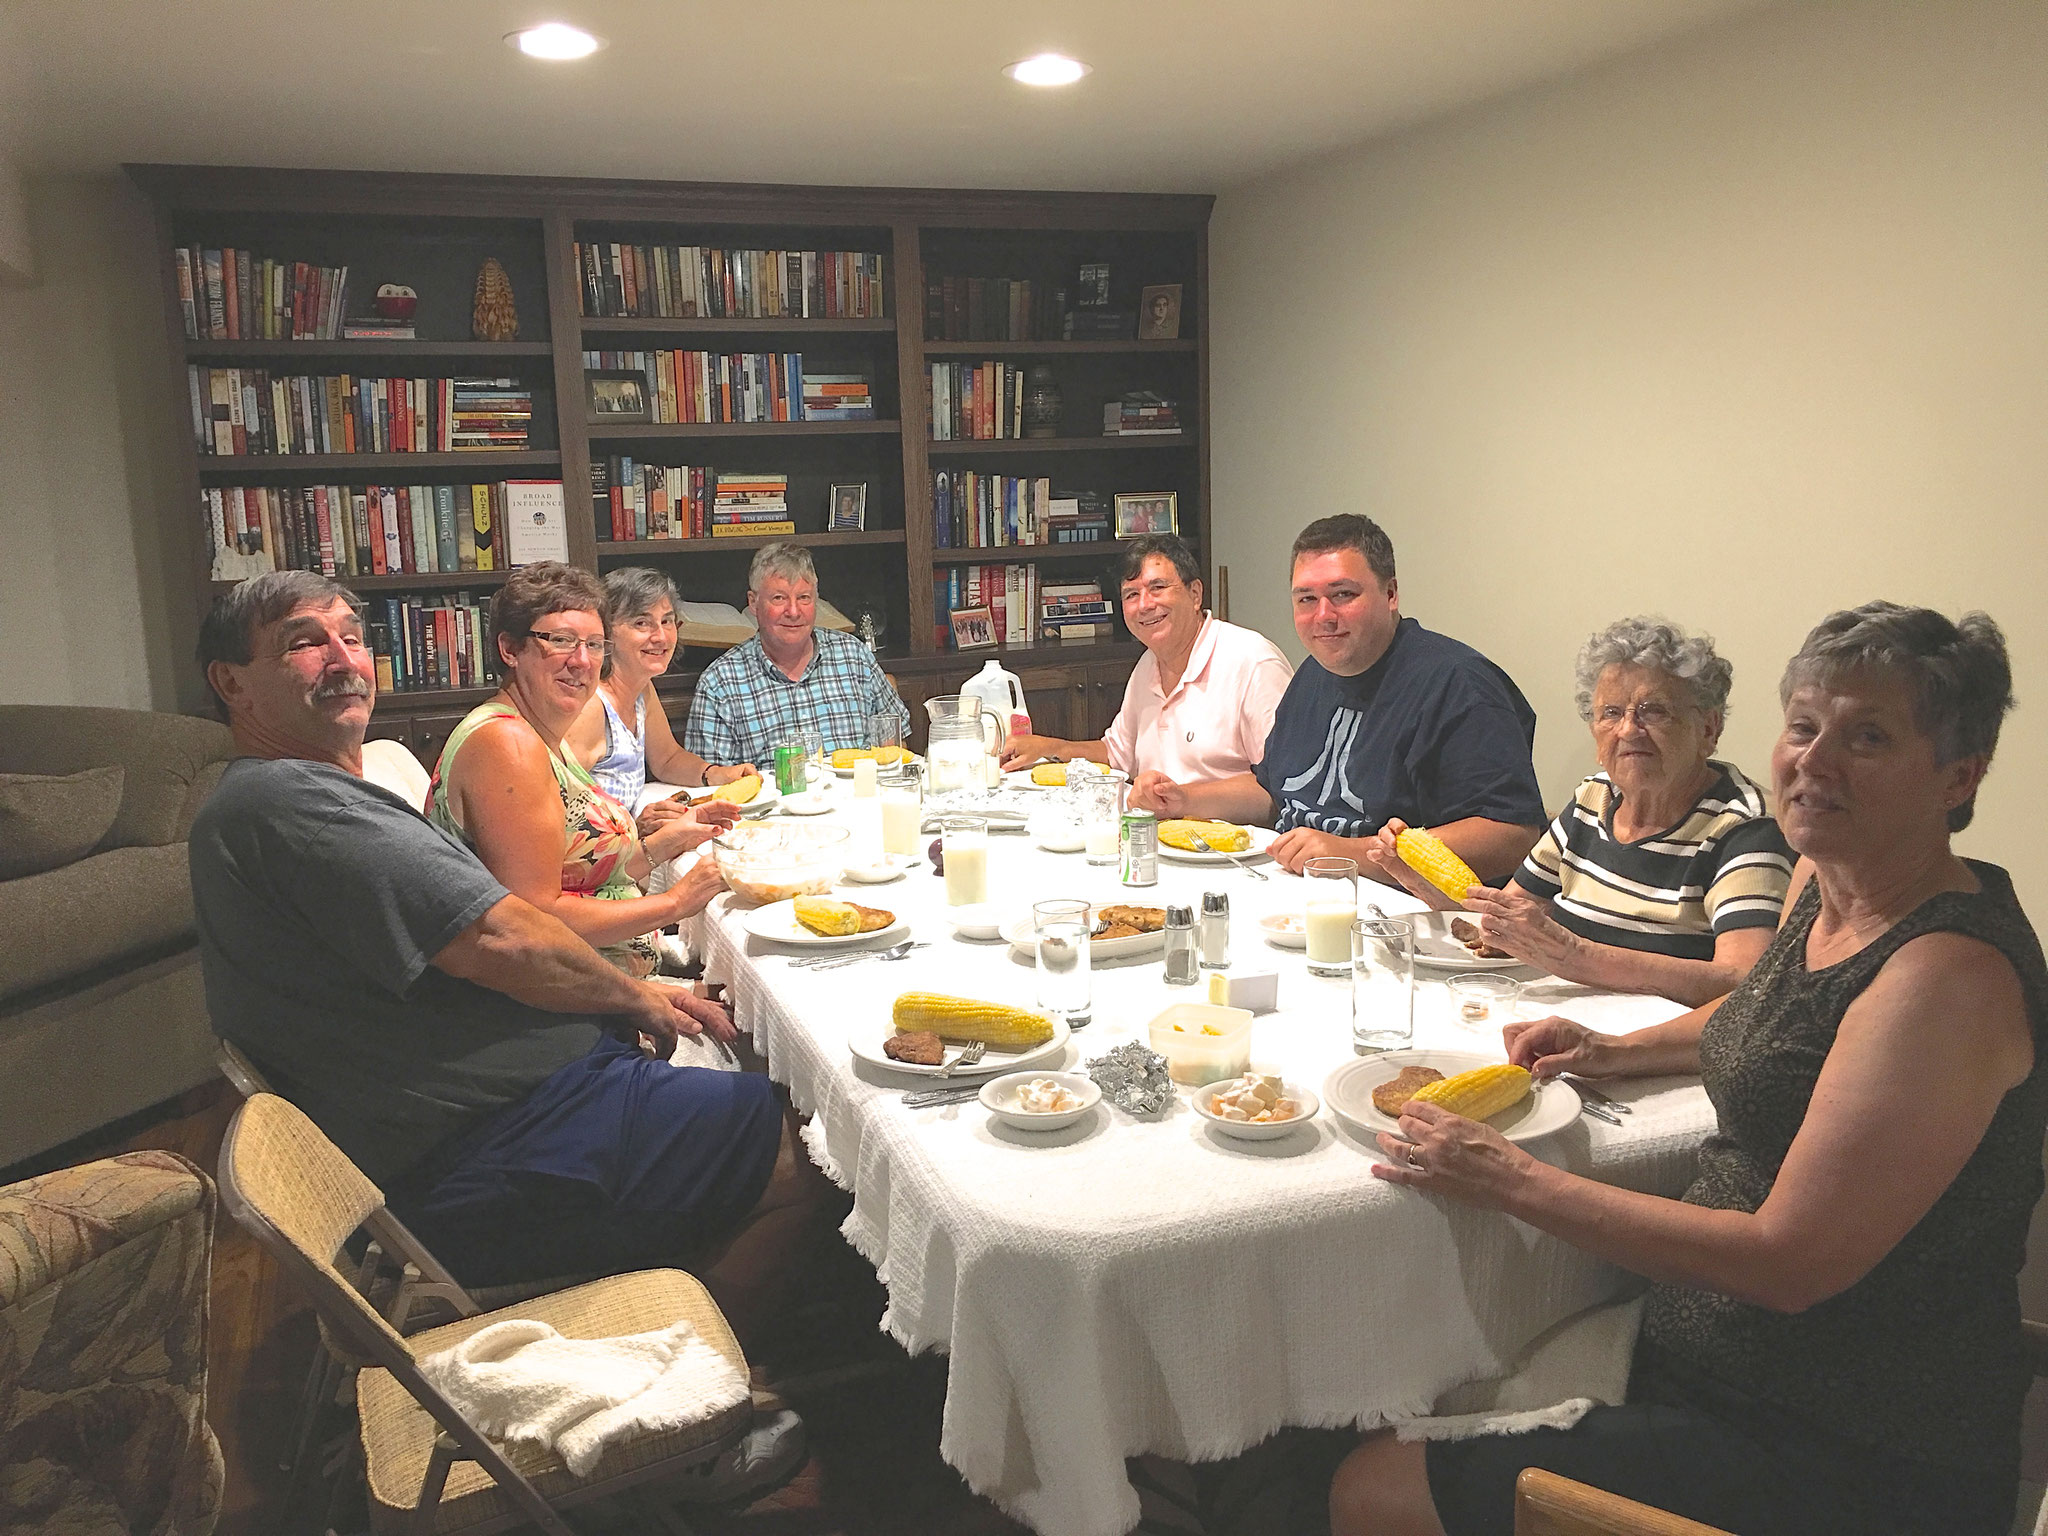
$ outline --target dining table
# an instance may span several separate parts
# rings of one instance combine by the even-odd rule
[[[923,858],[887,884],[839,884],[832,894],[891,912],[916,947],[886,960],[877,941],[855,941],[861,961],[825,969],[812,949],[759,936],[751,904],[726,891],[709,904],[692,934],[709,978],[728,987],[737,1021],[802,1115],[809,1154],[853,1199],[842,1233],[872,1263],[888,1294],[882,1325],[906,1350],[949,1357],[939,1452],[972,1489],[1045,1536],[1121,1536],[1141,1515],[1125,1461],[1148,1454],[1188,1462],[1233,1457],[1286,1426],[1372,1428],[1426,1415],[1449,1388],[1510,1374],[1532,1342],[1562,1320],[1616,1297],[1632,1283],[1626,1273],[1512,1217],[1374,1177],[1377,1142],[1324,1106],[1275,1140],[1238,1140],[1195,1112],[1184,1089],[1158,1115],[1132,1115],[1105,1098],[1067,1129],[1027,1132],[999,1120],[977,1100],[919,1108],[905,1098],[930,1080],[868,1060],[900,994],[914,990],[1033,1007],[1038,977],[1029,948],[955,932],[943,880]],[[1021,828],[989,836],[989,901],[1005,921],[1028,921],[1033,901],[1056,897],[1199,909],[1204,892],[1229,899],[1228,976],[1277,975],[1277,1006],[1252,1019],[1251,1066],[1315,1088],[1355,1060],[1350,979],[1311,975],[1302,952],[1267,940],[1259,919],[1303,910],[1309,883],[1260,856],[1245,867],[1161,857],[1154,886],[1123,885],[1117,867],[1041,847]],[[1695,1078],[1605,1084],[1628,1111],[1603,1120],[1580,1114],[1527,1149],[1552,1164],[1613,1184],[1672,1197],[1686,1189],[1714,1115]],[[1204,986],[1169,986],[1158,951],[1092,967],[1092,1016],[1041,1069],[1078,1071],[1122,1043],[1148,1040],[1148,1022],[1174,1003],[1205,998]],[[1685,1011],[1665,998],[1598,992],[1518,967],[1523,993],[1508,1015],[1562,1014],[1609,1033],[1628,1033]],[[1471,1024],[1447,992],[1445,971],[1416,968],[1413,1045],[1505,1060],[1500,1013]],[[878,805],[839,782],[817,824],[846,826],[847,863],[872,862],[881,850]],[[1395,916],[1423,909],[1412,896],[1360,879],[1359,894]]]

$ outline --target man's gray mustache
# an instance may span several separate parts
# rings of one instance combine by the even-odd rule
[[[353,696],[372,697],[372,690],[369,684],[359,677],[352,676],[344,680],[317,685],[310,696],[316,700]]]

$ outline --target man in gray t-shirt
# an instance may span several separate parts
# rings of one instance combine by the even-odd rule
[[[214,607],[201,636],[201,658],[241,750],[192,827],[190,855],[205,988],[218,1032],[244,1049],[385,1190],[393,1208],[467,1284],[680,1262],[695,1246],[722,1238],[719,1260],[698,1271],[721,1297],[749,1311],[808,1233],[794,1208],[815,1206],[825,1186],[790,1138],[781,1104],[765,1076],[668,1065],[640,1049],[643,1037],[668,1054],[678,1033],[735,1036],[726,1010],[682,988],[628,978],[554,917],[511,895],[478,860],[397,798],[361,779],[361,745],[374,700],[374,667],[349,593],[320,575],[289,571],[251,579]]]

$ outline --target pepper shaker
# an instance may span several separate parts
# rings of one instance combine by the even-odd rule
[[[1225,970],[1229,964],[1229,940],[1230,920],[1228,895],[1224,892],[1205,892],[1202,898],[1199,931],[1200,963],[1203,969]]]
[[[1198,979],[1199,971],[1193,909],[1185,905],[1168,905],[1164,925],[1164,979],[1168,985],[1193,985]]]

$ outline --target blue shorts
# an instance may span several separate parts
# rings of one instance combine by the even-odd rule
[[[671,1265],[729,1232],[763,1195],[778,1155],[782,1118],[777,1096],[764,1075],[672,1066],[607,1036],[581,1058],[556,1071],[519,1103],[505,1107],[430,1153],[387,1194],[390,1208],[461,1281],[471,1287]]]

